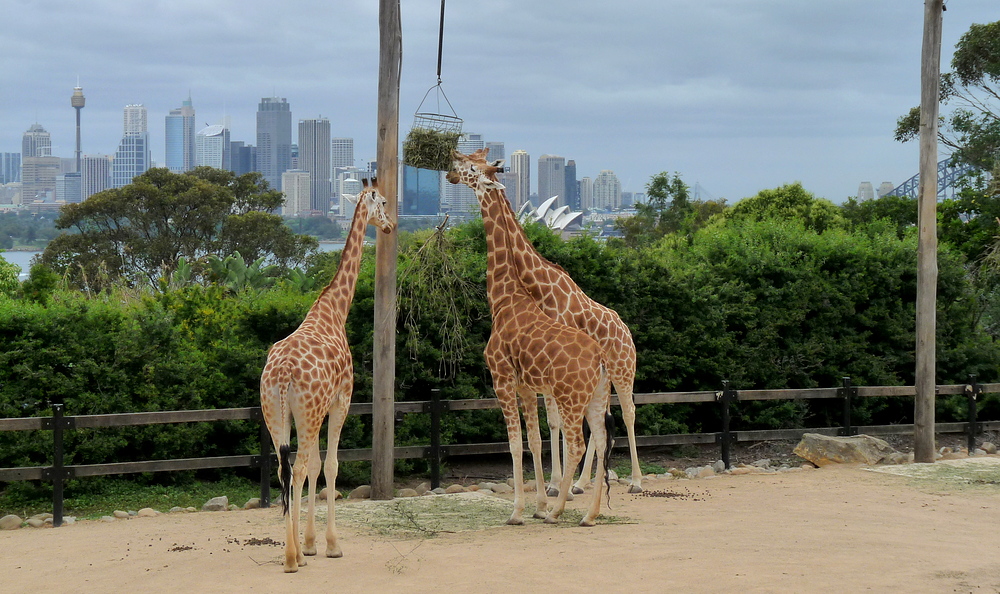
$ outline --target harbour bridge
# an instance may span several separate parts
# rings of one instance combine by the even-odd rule
[[[975,171],[975,167],[965,164],[952,164],[950,157],[937,163],[937,196],[938,200],[954,198],[960,181],[966,174]],[[919,179],[919,172],[886,194],[891,195],[916,199],[918,195]]]

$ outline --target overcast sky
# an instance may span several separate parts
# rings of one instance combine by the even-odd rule
[[[923,3],[917,0],[752,0],[621,0],[614,2],[588,0],[450,1],[446,10],[442,86],[468,131],[505,144],[508,153],[523,148],[532,156],[532,174],[542,153],[576,160],[578,178],[613,169],[627,191],[641,191],[654,173],[676,171],[687,184],[731,203],[762,190],[799,180],[811,192],[839,203],[856,193],[861,181],[901,183],[918,171],[917,143],[899,144],[891,139],[896,119],[918,103]],[[164,116],[190,95],[197,113],[197,128],[231,118],[232,139],[255,144],[255,112],[261,96],[287,97],[295,121],[322,115],[330,119],[333,136],[353,137],[358,164],[375,157],[378,56],[378,1],[146,0],[131,3],[118,0],[0,0],[0,152],[19,152],[22,133],[35,121],[51,132],[54,155],[73,156],[76,120],[69,100],[78,77],[88,103],[82,112],[84,154],[113,154],[122,133],[122,107],[133,102],[147,106],[154,161],[164,164]],[[400,140],[405,136],[424,93],[435,84],[439,0],[402,0],[403,59],[400,98]],[[955,42],[973,24],[1000,20],[998,0],[949,0],[944,17],[942,67],[947,70]]]

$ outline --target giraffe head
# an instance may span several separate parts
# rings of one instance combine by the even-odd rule
[[[446,173],[446,179],[453,184],[463,183],[474,190],[481,189],[505,189],[504,185],[497,180],[496,174],[502,170],[504,160],[496,160],[492,162],[487,162],[488,148],[482,148],[466,156],[458,151],[452,151],[452,168]]]
[[[395,227],[395,223],[391,221],[386,211],[387,207],[387,200],[378,190],[376,178],[371,178],[371,180],[363,179],[363,190],[356,196],[344,195],[349,199],[356,202],[358,206],[364,205],[367,209],[368,218],[367,223],[379,228],[386,233],[391,232]]]

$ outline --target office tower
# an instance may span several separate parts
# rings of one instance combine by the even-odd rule
[[[582,210],[588,210],[594,208],[593,201],[593,180],[589,177],[582,177],[579,184],[580,208]]]
[[[359,172],[357,173],[362,174],[357,177],[353,177],[349,175],[344,176],[340,183],[342,193],[339,197],[340,206],[339,210],[341,218],[349,219],[353,218],[356,202],[343,198],[344,194],[350,195],[356,197],[363,190],[363,183],[360,179],[368,176],[363,173],[371,174],[368,172]]]
[[[109,156],[105,155],[85,155],[82,159],[81,194],[82,200],[85,200],[94,194],[109,188],[111,181],[111,160]]]
[[[82,183],[81,174],[78,172],[70,172],[57,175],[55,181],[55,202],[76,203],[81,202]]]
[[[571,210],[576,211],[581,209],[579,195],[578,182],[576,178],[576,164],[574,160],[567,160],[565,167],[565,179],[564,183],[565,193],[565,204],[569,205]]]
[[[256,164],[256,148],[252,145],[247,145],[242,141],[232,141],[230,144],[230,165],[232,172],[238,176],[257,171]]]
[[[403,165],[402,172],[402,199],[400,214],[409,216],[428,215],[436,215],[439,211],[443,173],[439,171],[415,168],[408,165]]]
[[[891,182],[887,181],[883,181],[879,186],[877,190],[877,196],[880,198],[892,191],[895,187]]]
[[[857,196],[858,200],[863,201],[868,200],[872,200],[874,197],[874,189],[872,183],[866,181],[860,183]]]
[[[635,204],[633,192],[627,191],[622,191],[621,196],[621,208],[632,208]]]
[[[530,193],[530,156],[525,150],[515,150],[510,157],[510,172],[516,176],[516,182],[513,187],[508,186],[507,191],[508,197],[516,212],[525,203],[529,201]]]
[[[0,184],[17,183],[21,181],[21,153],[6,153],[0,153]]]
[[[327,118],[298,120],[298,146],[299,152],[298,169],[306,171],[310,174],[311,209],[325,213],[330,210],[331,187],[331,150],[330,123]]]
[[[165,156],[166,166],[171,172],[180,173],[192,170],[196,165],[196,131],[195,112],[190,95],[179,108],[171,109],[165,119]]]
[[[331,170],[341,167],[352,167],[354,164],[354,143],[353,138],[345,138],[333,138],[331,141]]]
[[[455,215],[470,216],[479,212],[479,204],[474,191],[463,184],[455,184],[445,183],[440,208]],[[470,154],[485,147],[481,134],[468,133],[462,135],[458,142],[457,150],[464,154]]]
[[[78,174],[81,170],[81,159],[82,155],[81,148],[81,112],[85,104],[85,98],[82,92],[82,88],[78,86],[74,88],[74,92],[71,98],[71,106],[75,109],[76,115],[76,143],[75,160],[76,168],[75,170]],[[76,202],[80,201],[77,198]]]
[[[31,126],[23,135],[22,140],[22,148],[21,155],[23,164],[24,159],[30,157],[46,157],[51,156],[51,136],[41,125],[36,123]]]
[[[133,178],[145,172],[151,164],[146,108],[140,104],[125,105],[124,112],[124,130],[122,139],[113,159],[111,175],[111,188],[119,188],[132,183]]]
[[[594,208],[599,209],[616,209],[620,208],[621,202],[621,184],[614,172],[610,170],[602,170],[593,183],[593,198]]]
[[[504,142],[490,141],[484,143],[484,147],[488,149],[487,158],[490,162],[500,159],[502,160],[506,160],[505,147]]]
[[[285,200],[282,210],[282,215],[287,217],[308,214],[313,210],[311,204],[311,176],[308,171],[292,169],[282,173],[281,191],[283,192]]]
[[[257,132],[257,168],[272,188],[280,188],[281,173],[291,168],[292,156],[291,114],[290,107],[285,98],[271,97],[273,98],[262,98],[258,107],[256,128]]]
[[[55,202],[56,178],[60,173],[61,158],[52,156],[30,156],[22,159],[22,203],[29,204],[38,201]]]
[[[230,157],[229,153],[230,145],[230,131],[222,125],[210,125],[197,132],[195,139],[195,166],[207,166],[219,169],[230,170]]]
[[[565,177],[565,158],[555,155],[543,155],[538,159],[537,178],[539,201],[543,202],[554,196],[559,196],[553,206],[561,206],[566,204]]]

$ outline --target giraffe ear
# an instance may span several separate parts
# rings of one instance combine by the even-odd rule
[[[357,204],[359,196],[359,194],[349,194],[343,193],[341,194],[342,198],[347,200],[353,204]]]
[[[490,180],[487,178],[484,182],[484,186],[489,189],[502,190],[506,189],[504,185],[498,181]]]
[[[502,170],[506,161],[503,159],[498,159],[491,163],[491,166],[497,169],[498,170]]]

